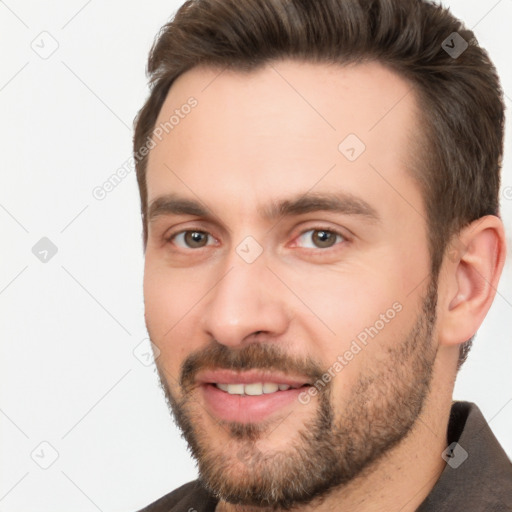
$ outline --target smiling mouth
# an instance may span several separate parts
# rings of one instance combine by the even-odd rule
[[[228,422],[247,423],[258,423],[270,418],[274,415],[282,414],[284,410],[295,407],[299,402],[297,397],[314,383],[305,376],[290,375],[280,372],[272,372],[256,369],[239,372],[223,369],[215,369],[202,371],[196,378],[196,382],[200,387],[202,399],[206,408],[212,416]]]
[[[211,383],[217,388],[231,395],[254,396],[258,396],[266,394],[271,394],[292,389],[299,389],[303,387],[310,387],[306,384],[295,386],[270,382],[254,382],[252,383],[232,383],[228,384],[224,383]]]

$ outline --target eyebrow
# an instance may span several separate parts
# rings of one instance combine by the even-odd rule
[[[167,215],[189,215],[203,217],[212,216],[207,208],[197,201],[183,198],[173,194],[167,194],[169,195],[160,196],[151,201],[148,208],[148,222],[154,221],[157,217]]]
[[[376,222],[380,221],[380,217],[375,208],[362,199],[348,193],[342,192],[335,193],[307,193],[288,200],[276,201],[265,207],[260,211],[263,217],[273,220],[282,216],[296,216],[312,212],[321,211],[326,211],[343,214],[363,217],[371,221]]]
[[[274,201],[263,207],[258,208],[259,214],[267,220],[272,221],[282,217],[289,217],[319,211],[325,211],[361,217],[376,224],[381,220],[377,210],[364,200],[349,193],[338,192],[336,193],[307,193],[283,200]],[[167,215],[188,215],[200,217],[215,217],[205,205],[198,201],[182,197],[175,194],[168,194],[155,198],[148,206],[148,223],[154,221],[157,217]]]

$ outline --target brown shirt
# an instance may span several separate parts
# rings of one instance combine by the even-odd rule
[[[453,402],[447,434],[448,448],[443,457],[447,462],[446,466],[431,492],[415,512],[512,512],[512,464],[492,432],[478,407],[471,402]],[[138,512],[214,512],[218,500],[201,485],[198,479],[182,486]]]

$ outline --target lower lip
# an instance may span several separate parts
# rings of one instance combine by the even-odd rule
[[[226,421],[245,423],[252,423],[262,421],[274,413],[298,401],[298,396],[307,388],[305,387],[255,396],[245,395],[233,395],[223,391],[218,388],[213,384],[204,384],[201,387],[207,408],[212,412],[214,416]]]

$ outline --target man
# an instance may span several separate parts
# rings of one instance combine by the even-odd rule
[[[147,328],[158,355],[156,362],[165,396],[198,464],[199,478],[143,509],[147,511],[301,511],[512,511],[512,466],[475,404],[451,401],[455,377],[494,298],[505,257],[505,238],[498,203],[504,120],[502,95],[495,68],[474,38],[447,10],[423,0],[199,0],[186,2],[160,34],[149,58],[152,91],[137,120],[134,144],[144,230],[145,265],[144,288]]]

